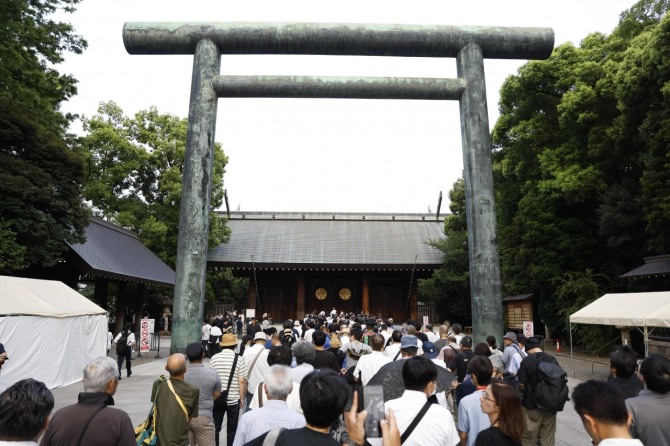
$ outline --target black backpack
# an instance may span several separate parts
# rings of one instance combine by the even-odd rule
[[[566,371],[562,369],[556,361],[542,361],[538,358],[534,357],[538,363],[537,366],[537,381],[535,386],[532,391],[535,403],[539,409],[555,412],[562,411],[566,402],[569,401],[569,393],[567,375]]]
[[[125,332],[123,332],[117,342],[116,349],[116,353],[119,355],[123,355],[126,353],[128,336]]]

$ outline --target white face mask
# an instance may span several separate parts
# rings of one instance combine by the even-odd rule
[[[435,382],[433,382],[433,389],[429,396],[433,396],[436,395],[437,391],[437,383]]]

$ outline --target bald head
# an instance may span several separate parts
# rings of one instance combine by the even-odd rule
[[[183,354],[179,353],[175,353],[168,357],[167,362],[166,369],[169,373],[172,379],[183,379],[184,374],[186,371],[186,358]]]

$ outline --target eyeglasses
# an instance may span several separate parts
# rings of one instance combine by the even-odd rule
[[[484,391],[482,394],[481,398],[485,400],[491,401],[491,402],[495,403],[495,399],[487,394],[488,393]]]

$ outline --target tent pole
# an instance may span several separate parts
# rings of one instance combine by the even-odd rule
[[[572,329],[572,324],[571,321],[569,325],[570,339],[570,353],[572,365],[572,376],[574,379],[575,375],[575,365],[573,352],[573,348]]]
[[[648,351],[648,328],[646,324],[646,320],[645,319],[644,332],[644,338],[645,354],[645,358],[647,358],[649,354]]]

